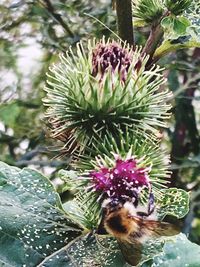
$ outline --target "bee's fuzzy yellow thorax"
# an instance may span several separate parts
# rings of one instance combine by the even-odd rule
[[[138,226],[136,222],[137,221],[134,221],[128,209],[123,207],[123,208],[120,209],[111,213],[105,218],[104,225],[105,228],[108,233],[116,237],[117,238],[123,239],[127,239],[130,234],[131,233],[135,232],[138,230]]]

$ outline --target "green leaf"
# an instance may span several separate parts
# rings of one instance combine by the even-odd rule
[[[186,17],[182,16],[176,17],[172,16],[168,16],[168,17],[163,18],[161,22],[161,26],[163,27],[164,31],[164,40],[173,40],[178,38],[182,36],[184,36],[188,34],[188,30],[191,25],[191,23]]]
[[[164,30],[164,40],[160,47],[158,47],[154,55],[155,58],[160,58],[169,53],[182,49],[186,49],[191,48],[200,47],[200,24],[199,11],[200,3],[194,0],[192,1],[187,0],[189,5],[185,11],[181,16],[176,16],[172,15],[162,19],[161,24]],[[173,5],[178,5],[178,2],[176,0],[176,4],[173,0]],[[182,2],[184,5],[184,0]]]
[[[160,208],[158,213],[159,215],[159,219],[163,219],[166,215],[170,215],[174,216],[178,218],[183,218],[189,211],[189,193],[181,189],[173,188],[169,188],[171,189],[167,189],[161,190],[162,193],[160,198],[157,203]]]
[[[169,239],[169,238],[161,237],[156,239],[148,239],[148,241],[143,244],[142,257],[141,261],[139,266],[143,266],[142,267],[146,266],[145,264],[146,262],[147,266],[152,266],[147,263],[155,257],[155,256],[160,254],[161,252],[162,254],[164,242]],[[174,237],[170,237],[170,240],[172,239],[173,241]]]
[[[86,266],[123,267],[128,266],[119,250],[116,240],[112,238],[83,233],[81,227],[71,219],[70,215],[74,214],[73,218],[77,220],[80,213],[76,205],[70,207],[70,203],[65,207],[68,213],[64,212],[62,208],[59,196],[55,191],[48,179],[36,171],[28,168],[21,170],[15,167],[11,167],[1,161],[0,166],[0,229],[1,233],[0,244],[0,266],[8,266],[19,267],[23,266],[52,267]],[[166,239],[161,238],[150,240],[144,244],[141,263],[153,258],[161,252],[163,244]]]
[[[153,261],[152,267],[180,267],[184,266],[189,267],[199,267],[200,259],[200,247],[196,244],[189,241],[184,234],[179,234],[176,238],[175,242],[171,241],[166,243],[165,244],[163,248],[163,253],[158,256],[154,258],[154,263]]]
[[[81,184],[80,180],[78,180],[78,173],[76,171],[70,170],[63,170],[63,169],[58,172],[58,174],[59,178],[63,181],[64,185],[63,183],[61,187],[62,188],[61,192],[63,192],[67,190],[71,191],[76,190],[77,190],[80,184]]]
[[[179,16],[181,17],[178,17],[179,22],[180,22],[186,26],[186,27],[191,26],[191,23],[189,19],[184,16]]]
[[[152,260],[147,261],[140,266],[143,267],[184,267],[182,266],[189,267],[199,267],[200,257],[200,246],[189,241],[185,235],[181,233],[173,238],[165,241],[165,243],[162,249],[162,251],[159,251],[156,256],[153,257]]]
[[[7,126],[12,128],[15,124],[15,122],[20,113],[20,108],[18,104],[14,102],[7,104],[2,104],[0,107],[0,121],[1,121]]]
[[[101,236],[93,235],[88,235],[84,236],[72,243],[70,247],[67,248],[67,253],[71,260],[72,264],[71,266],[102,267],[123,267],[128,266],[125,261],[121,253],[118,248],[117,241],[112,238],[101,238]]]
[[[15,167],[11,167],[4,163],[0,162],[0,249],[0,266],[11,266],[15,267],[28,266],[30,267],[38,265],[50,257],[53,261],[57,258],[56,262],[64,262],[67,260],[64,256],[60,260],[58,256],[60,250],[68,244],[73,239],[81,234],[81,227],[76,223],[72,222],[62,208],[59,196],[55,191],[53,186],[48,179],[36,171],[28,168],[21,170]],[[68,266],[64,265],[56,264],[56,266]]]
[[[88,234],[77,238],[72,242],[65,247],[65,252],[68,258],[68,265],[62,265],[67,266],[101,267],[126,267],[130,266],[125,260],[119,248],[117,241],[113,238],[97,235],[92,234]],[[152,239],[145,243],[143,247],[142,254],[142,258],[140,264],[137,266],[144,266],[143,264],[156,256],[161,255],[164,243],[164,242],[169,240],[173,241],[176,237],[173,237],[169,239],[162,238],[158,239]],[[45,264],[44,266],[52,267],[57,266],[57,262],[54,262],[55,265],[51,264],[53,263],[48,261],[51,257],[44,262]],[[62,249],[58,255],[61,259],[64,252]]]
[[[84,236],[79,237],[67,246],[65,248],[65,252],[67,255],[68,264],[61,265],[57,265],[57,262],[54,262],[55,266],[49,261],[51,258],[44,262],[46,266],[50,267],[57,266],[61,266],[65,267],[69,266],[100,267],[126,267],[131,266],[126,263],[124,259],[116,241],[112,238],[107,238],[96,235],[89,234]],[[200,255],[200,247],[197,245],[189,241],[184,234],[180,234],[176,236],[169,238],[152,239],[145,243],[143,249],[141,262],[137,266],[146,267],[180,267],[184,266],[193,267],[199,267]],[[59,257],[62,258],[64,251],[60,251]]]
[[[39,265],[37,267],[79,267],[120,267],[124,267],[129,266],[125,261],[121,253],[118,248],[117,242],[112,238],[102,238],[99,236],[91,234],[86,234],[88,235],[83,235],[75,239],[70,243],[63,248],[57,253],[57,259],[52,255],[47,258]]]
[[[179,36],[185,35],[187,30],[187,27],[190,26],[190,21],[187,19],[183,17],[179,17],[179,18],[174,19],[173,28],[174,32]]]
[[[164,28],[167,28],[172,26],[173,24],[173,18],[170,16],[166,16],[168,17],[163,18],[161,22],[161,26]]]
[[[173,42],[173,40],[171,41],[164,41],[161,45],[161,46],[157,48],[154,54],[154,58],[160,58],[168,54],[176,51],[182,49],[186,49],[193,48],[197,47],[200,48],[200,42],[196,41],[197,40],[192,39],[188,41],[188,39],[183,37],[181,38],[179,38]]]
[[[198,41],[200,41],[200,18],[199,14],[200,2],[195,0],[193,0],[191,5],[185,13],[184,16],[188,18],[191,22],[190,33],[193,38]]]
[[[98,228],[99,225],[101,220],[101,208],[100,203],[101,202],[97,201],[98,196],[93,193],[87,191],[82,188],[83,189],[76,193],[74,199],[63,204],[64,209],[69,213],[70,217],[76,221],[78,221],[83,227],[92,231]]]

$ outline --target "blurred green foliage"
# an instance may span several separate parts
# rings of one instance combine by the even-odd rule
[[[91,15],[98,19],[112,29],[116,28],[116,21],[112,11],[112,7],[109,1],[53,1],[46,0],[28,1],[18,1],[1,1],[0,7],[0,11],[3,15],[0,19],[1,30],[0,33],[0,67],[1,76],[0,81],[0,153],[0,160],[19,166],[33,165],[42,169],[48,173],[52,173],[56,168],[50,170],[49,166],[66,166],[66,160],[59,161],[57,160],[50,161],[55,155],[53,148],[48,151],[47,147],[54,146],[54,142],[45,136],[45,125],[43,121],[43,116],[44,112],[41,100],[44,95],[43,89],[45,80],[45,74],[51,62],[56,61],[59,53],[64,52],[68,49],[70,45],[74,46],[79,40],[88,38],[92,36],[100,37],[101,35],[110,36],[110,31],[88,15]]]
[[[49,138],[43,119],[44,111],[41,100],[44,95],[43,89],[45,80],[45,74],[50,64],[57,61],[58,54],[67,50],[70,45],[74,46],[78,41],[93,37],[112,36],[111,32],[104,25],[116,32],[116,17],[110,0],[70,0],[40,0],[34,1],[29,0],[23,1],[2,0],[0,4],[0,47],[0,154],[0,160],[19,167],[28,166],[34,166],[54,178],[56,171],[63,167],[67,168],[67,158],[57,159],[54,150],[55,142]],[[200,97],[199,85],[200,79],[200,48],[194,48],[173,53],[160,60],[160,64],[166,67],[169,87],[175,93],[172,100],[173,108],[173,116],[168,130],[163,133],[167,150],[171,151],[172,167],[172,186],[176,186],[191,192],[191,208],[189,214],[183,221],[183,230],[194,241],[200,244],[200,213],[198,207],[200,199],[200,141],[199,137],[200,121],[199,103]],[[135,37],[138,44],[144,44],[149,29],[147,25],[146,29],[135,29]],[[180,40],[175,39],[171,42],[184,42],[184,35]],[[91,17],[91,15],[100,20],[103,24]]]

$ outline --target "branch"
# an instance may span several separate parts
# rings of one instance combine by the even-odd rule
[[[19,26],[21,24],[27,20],[26,14],[25,16],[20,17],[19,19],[14,21],[10,21],[6,23],[1,28],[1,30],[8,31]]]
[[[74,34],[73,33],[70,29],[68,25],[65,23],[60,14],[56,13],[56,12],[50,0],[42,0],[45,2],[46,6],[46,7],[48,11],[52,16],[64,29],[69,35],[72,38],[74,38]]]
[[[145,46],[143,50],[143,53],[151,55],[150,56],[151,59],[153,55],[161,41],[164,33],[162,28],[160,24],[159,24],[155,26],[152,26],[150,34]]]
[[[131,0],[116,0],[117,21],[118,27],[118,32],[120,37],[123,41],[127,41],[130,45],[134,45],[133,25],[132,18],[132,7]]]
[[[150,67],[154,62],[152,62],[152,58],[157,48],[161,42],[163,37],[164,33],[163,29],[161,25],[161,20],[169,15],[169,14],[168,10],[156,23],[157,24],[152,24],[151,29],[151,31],[144,48],[143,49],[143,54],[147,54],[150,55],[149,64]]]
[[[47,152],[47,149],[41,146],[38,146],[32,150],[27,152],[23,155],[21,157],[18,161],[18,162],[25,161],[29,161],[33,159],[31,158],[33,158],[39,154]]]
[[[54,167],[56,168],[61,166],[66,165],[67,162],[65,161],[55,161],[49,160],[51,161],[46,160],[48,161],[36,160],[20,160],[15,163],[15,166],[20,167],[31,165],[34,165],[42,167],[48,166],[50,167]]]
[[[195,74],[193,77],[188,78],[188,79],[185,83],[185,84],[181,86],[173,93],[172,98],[175,98],[180,94],[190,88],[191,89],[197,89],[199,87],[200,77],[200,73]]]

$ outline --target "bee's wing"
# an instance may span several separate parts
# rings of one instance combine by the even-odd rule
[[[176,226],[166,222],[155,221],[151,220],[141,220],[140,226],[143,233],[144,230],[144,234],[145,234],[148,236],[158,237],[161,236],[171,236],[176,235],[180,233],[180,229]]]
[[[122,253],[125,259],[130,265],[135,266],[139,263],[141,259],[142,249],[143,245],[141,244],[147,239],[151,237],[170,236],[177,235],[180,231],[177,226],[175,226],[169,223],[150,220],[145,220],[141,218],[135,217],[134,216],[132,220],[137,221],[138,228],[137,232],[130,234],[129,238],[129,242],[125,240],[117,238],[118,242],[118,243]]]
[[[130,243],[126,241],[118,239],[118,243],[122,253],[127,263],[128,263],[132,266],[136,266],[140,261],[141,259],[142,245],[139,241],[135,240]]]
[[[173,225],[169,223],[150,220],[145,220],[141,218],[135,218],[133,219],[138,221],[137,222],[139,227],[137,232],[132,233],[129,237],[130,242],[124,240],[118,239],[118,243],[122,253],[125,259],[130,265],[135,266],[139,263],[141,259],[142,249],[143,246],[142,243],[145,242],[146,238],[154,237],[167,236],[172,236],[178,234],[180,231],[177,226]]]

